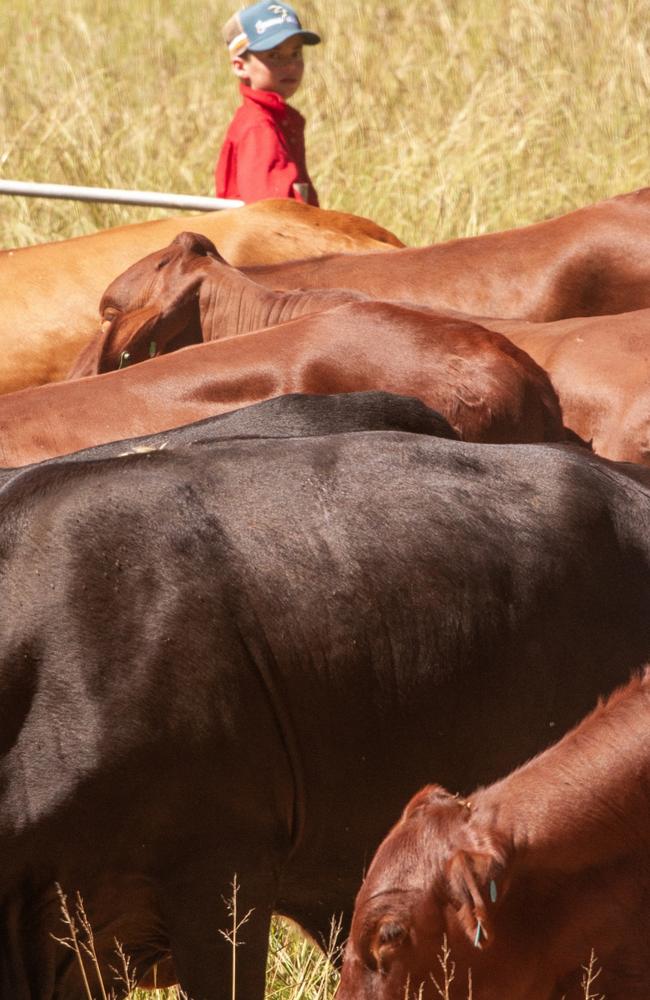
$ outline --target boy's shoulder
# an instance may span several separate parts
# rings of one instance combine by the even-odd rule
[[[255,99],[244,97],[241,105],[237,108],[229,126],[228,132],[229,138],[239,138],[249,131],[257,128],[271,129],[277,132],[289,125],[294,126],[304,120],[299,112],[285,102],[275,94],[266,92],[262,95],[256,95]]]
[[[239,139],[252,130],[261,129],[268,129],[277,130],[277,124],[273,116],[262,108],[244,104],[237,108],[228,128],[228,137],[232,140]]]

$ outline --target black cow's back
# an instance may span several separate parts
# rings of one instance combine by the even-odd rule
[[[319,395],[296,393],[287,394],[165,431],[91,447],[74,453],[75,459],[93,459],[122,456],[127,453],[178,447],[228,438],[275,438],[317,436],[355,431],[373,431],[400,430],[411,433],[431,435],[452,440],[458,439],[457,433],[442,415],[424,404],[420,399],[377,390],[372,391]],[[14,473],[16,469],[0,469],[0,484]],[[49,461],[65,462],[69,455]]]

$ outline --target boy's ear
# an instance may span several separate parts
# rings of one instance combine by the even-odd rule
[[[243,79],[248,78],[246,63],[241,56],[233,56],[231,59],[231,66],[234,73],[238,78]]]

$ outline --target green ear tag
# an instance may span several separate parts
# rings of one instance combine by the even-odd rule
[[[490,896],[491,903],[495,903],[497,899],[497,889],[496,882],[491,879],[489,888]]]
[[[149,347],[149,358],[153,358],[155,356],[156,352],[156,341],[151,341]]]
[[[483,930],[480,920],[477,920],[477,924],[475,936],[474,941],[474,946],[480,949],[481,947],[480,941]]]

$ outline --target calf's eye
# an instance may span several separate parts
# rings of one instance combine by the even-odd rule
[[[404,925],[393,919],[388,918],[379,925],[375,934],[371,951],[374,962],[379,971],[385,974],[389,971],[391,965],[402,944],[408,936],[408,931]]]
[[[396,944],[401,942],[406,935],[406,930],[404,926],[396,922],[391,921],[382,923],[379,930],[378,936],[379,944]]]

